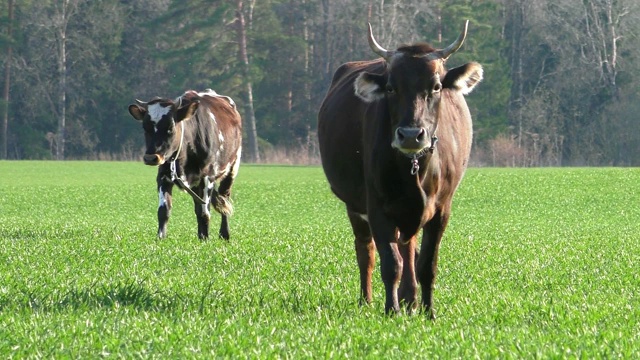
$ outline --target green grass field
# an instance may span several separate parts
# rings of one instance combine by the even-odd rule
[[[231,218],[231,240],[198,241],[192,202],[187,194],[177,192],[167,240],[156,239],[156,207],[155,170],[140,163],[81,162],[0,162],[0,358],[376,358],[461,358],[640,358],[640,169],[470,169],[456,195],[452,218],[441,247],[439,273],[434,300],[437,319],[434,323],[421,316],[384,317],[382,284],[376,268],[373,305],[358,307],[358,277],[351,231],[342,205],[332,196],[319,167],[242,166],[234,190],[235,215]],[[215,214],[212,230],[216,235],[220,217]]]

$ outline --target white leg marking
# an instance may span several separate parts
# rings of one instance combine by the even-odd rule
[[[158,193],[159,197],[159,208],[167,205],[167,203],[164,195],[161,188],[160,188]]]
[[[213,183],[211,183],[207,175],[204,178],[204,194],[203,199],[205,203],[205,204],[200,205],[202,206],[202,212],[208,219],[211,215],[209,209],[210,198],[209,195],[209,190],[213,187]]]

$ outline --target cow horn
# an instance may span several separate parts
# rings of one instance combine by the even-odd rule
[[[392,52],[389,51],[380,46],[378,42],[375,39],[373,35],[372,28],[370,23],[368,23],[368,30],[369,28],[368,36],[368,40],[370,47],[374,53],[378,54],[386,60],[391,56]]]
[[[449,56],[456,52],[463,44],[466,37],[468,26],[469,20],[466,20],[464,24],[463,30],[456,40],[452,44],[447,47],[443,49],[438,51],[440,56],[443,60],[447,60]]]
[[[146,107],[148,103],[142,101],[138,99],[135,99],[135,101],[139,106]]]

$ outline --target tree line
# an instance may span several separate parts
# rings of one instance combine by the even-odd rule
[[[176,98],[187,89],[202,90],[210,88],[235,98],[244,120],[244,160],[259,162],[280,161],[317,162],[316,114],[335,70],[342,62],[375,58],[366,41],[366,23],[371,23],[378,42],[387,49],[422,40],[442,48],[457,38],[465,19],[471,20],[466,44],[449,61],[450,68],[468,61],[479,61],[485,68],[485,81],[467,98],[474,120],[473,163],[488,166],[640,165],[640,89],[637,78],[640,73],[640,4],[635,0],[402,0],[229,0],[225,1],[207,0],[5,0],[0,3],[0,55],[2,94],[0,101],[0,159],[139,159],[144,142],[140,125],[128,116],[127,105],[137,98],[145,101],[157,96]]]

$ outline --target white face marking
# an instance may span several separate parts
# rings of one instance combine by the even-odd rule
[[[162,104],[158,103],[151,105],[148,107],[148,111],[150,118],[151,121],[155,124],[157,124],[162,118],[165,115],[171,111],[171,106],[162,106]]]
[[[164,195],[161,188],[160,190],[159,188],[159,208],[165,206],[166,206],[167,203]]]

